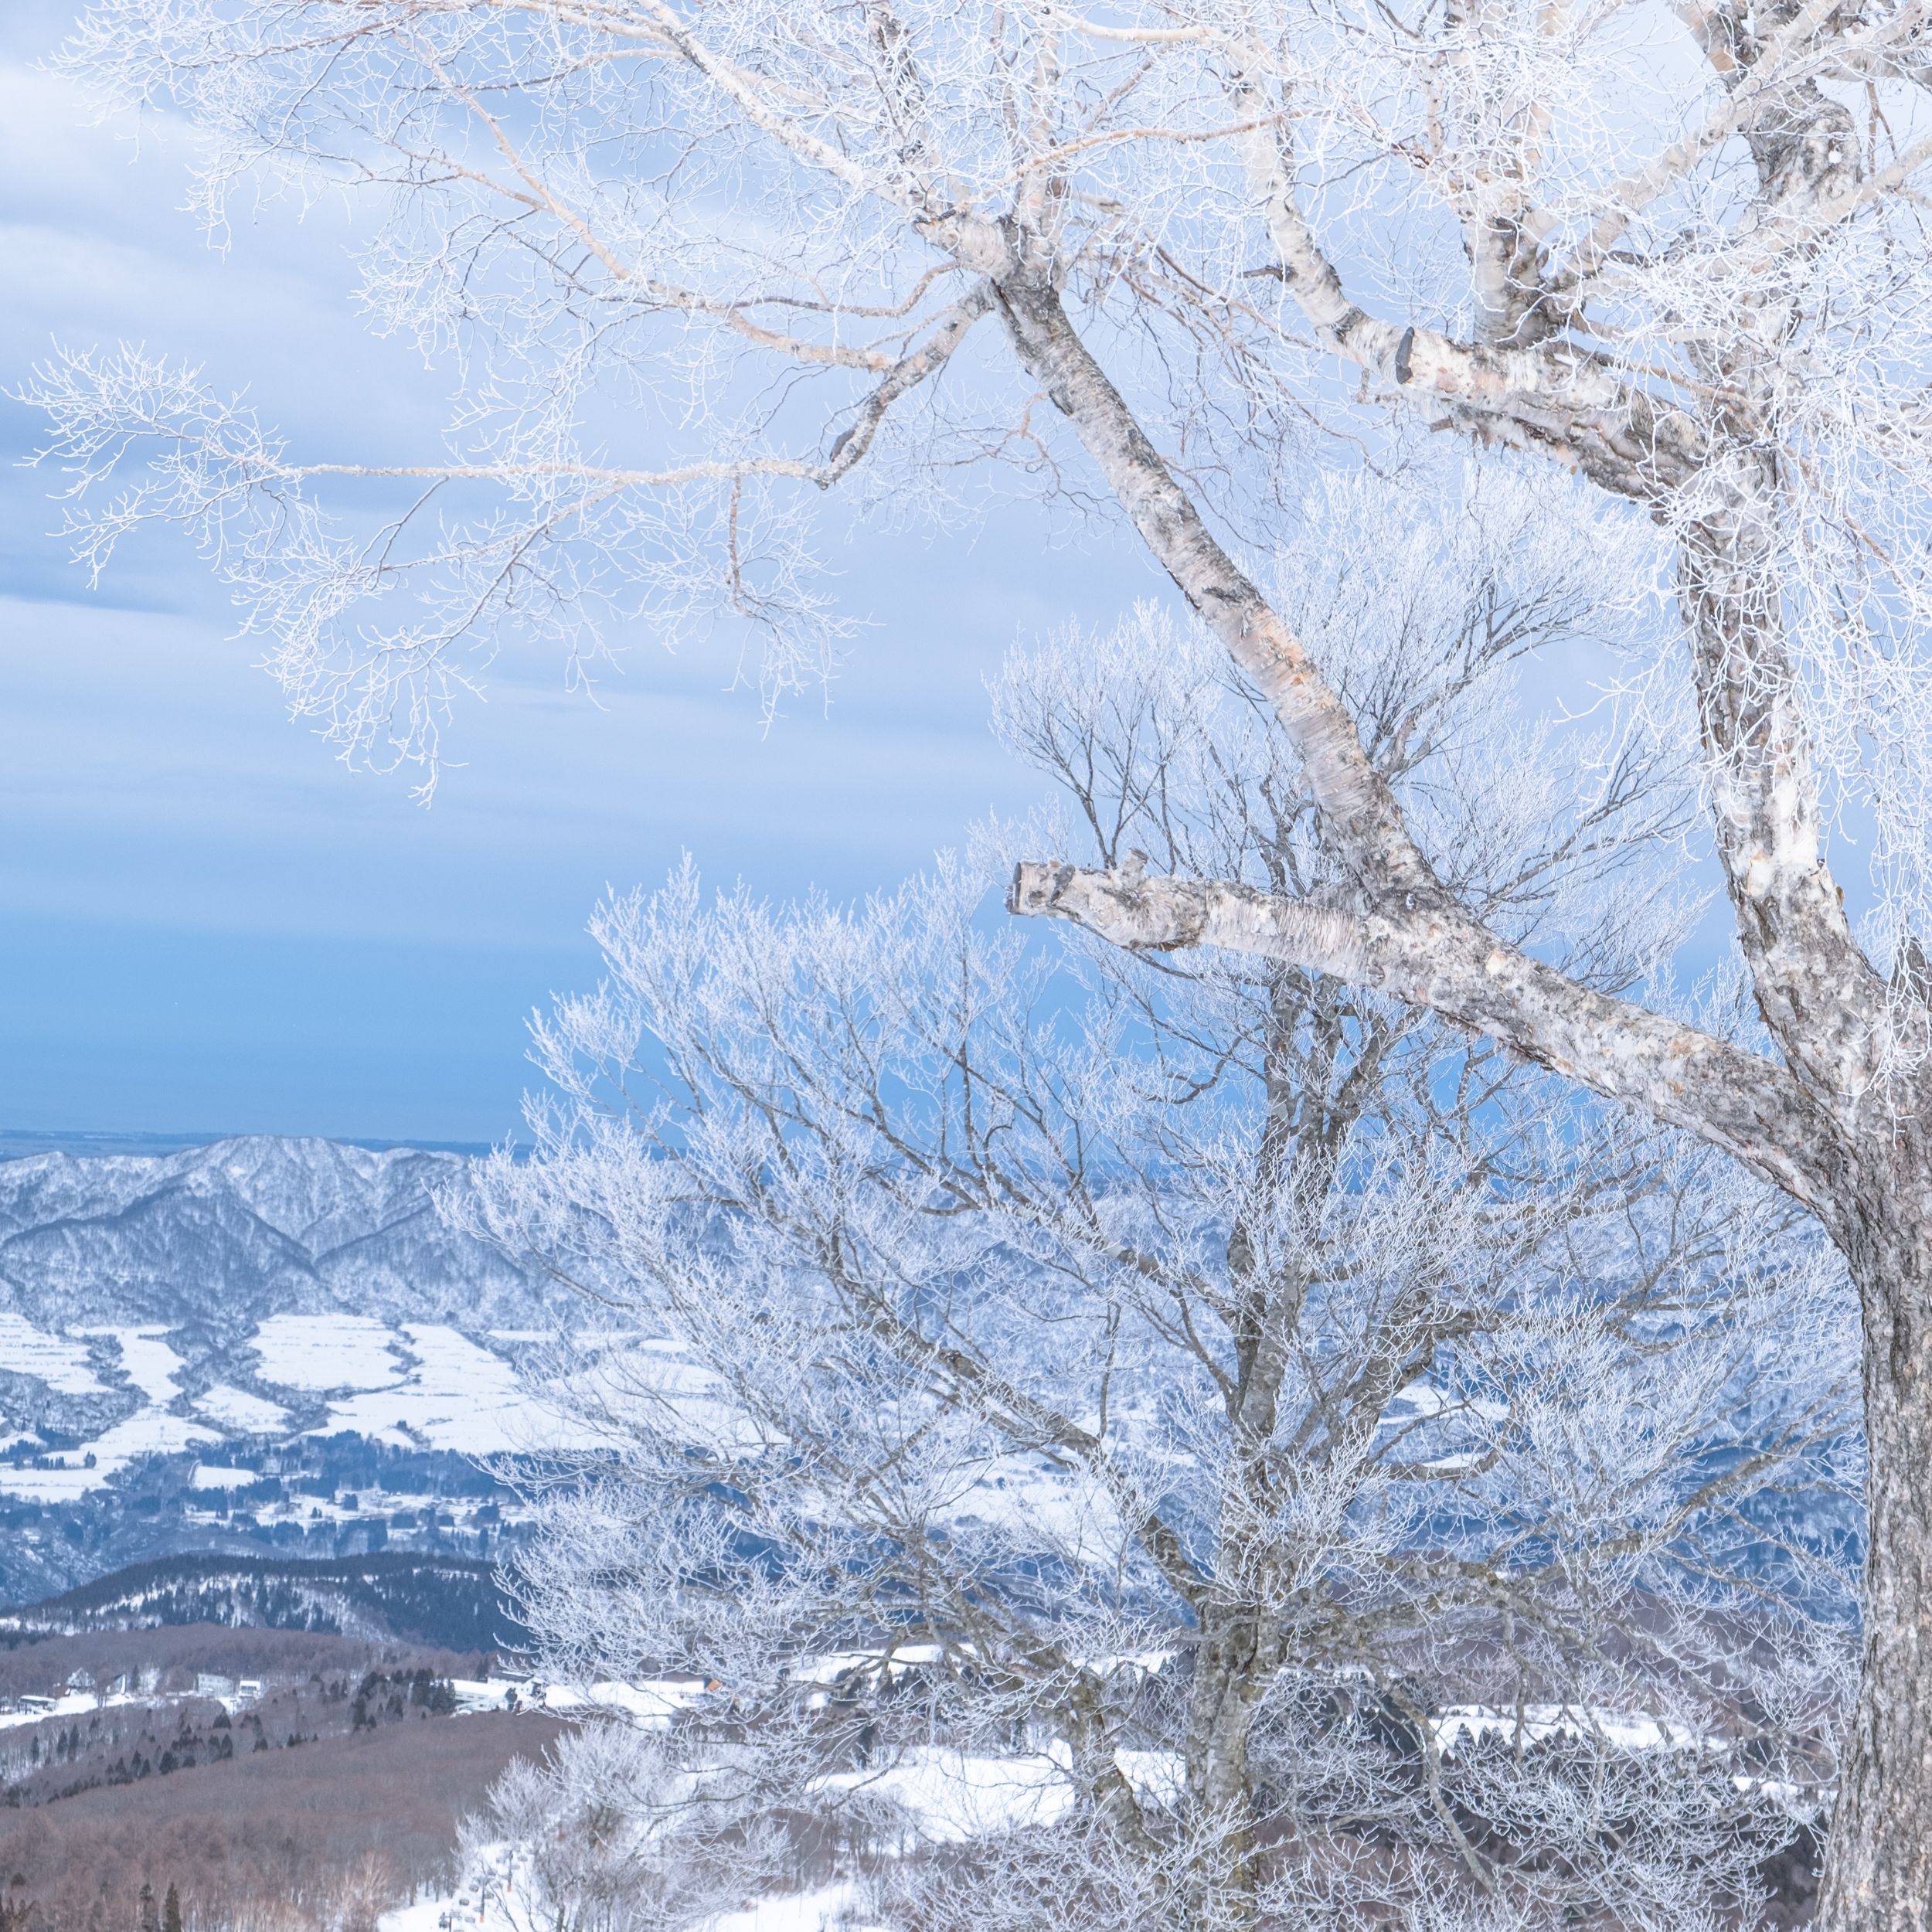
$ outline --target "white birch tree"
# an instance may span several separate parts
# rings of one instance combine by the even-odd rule
[[[887,1922],[995,1928],[1395,1922],[1678,1927],[1753,1908],[1756,1865],[1797,1828],[1765,1777],[1821,1792],[1829,1770],[1832,1553],[1764,1505],[1850,1482],[1851,1372],[1781,1350],[1783,1332],[1845,1333],[1838,1267],[1794,1214],[1679,1137],[1629,1134],[1493,1045],[1288,962],[1028,943],[975,924],[981,889],[956,863],[855,912],[702,898],[693,872],[600,913],[606,981],[539,1026],[539,1158],[495,1164],[487,1230],[654,1346],[591,1345],[556,1380],[603,1451],[563,1462],[523,1590],[549,1668],[579,1682],[680,1672],[716,1682],[721,1719],[634,1747],[657,1798],[630,1829],[559,1828],[641,1771],[607,1738],[505,1793],[558,1904],[624,1879],[637,1925],[677,1923],[740,1822],[759,1821],[764,1879],[784,1869],[783,1819],[917,1838],[897,1812],[920,1791],[990,1814],[997,1845],[888,1866]],[[1336,635],[1330,661],[1379,767],[1460,862],[1457,891],[1521,942],[1561,940],[1604,990],[1625,988],[1674,944],[1680,912],[1650,872],[1685,801],[1655,743],[1506,730],[1518,661],[1585,624],[1628,563],[1498,491],[1458,543],[1345,496],[1334,529],[1370,537],[1383,631]],[[995,694],[1001,734],[1061,795],[1067,838],[1105,865],[1128,849],[1304,894],[1336,870],[1263,705],[1205,631],[1145,611],[1116,631],[1016,656]],[[1340,564],[1308,609],[1347,607],[1356,570]],[[1587,808],[1564,802],[1581,769],[1599,774]]]
[[[1926,957],[1932,769],[1925,657],[1928,121],[1927,0],[1690,0],[1586,7],[1566,0],[1124,0],[1086,12],[1053,0],[100,0],[74,54],[132,99],[179,104],[209,136],[209,206],[250,170],[372,189],[393,210],[363,284],[376,318],[468,359],[449,447],[387,472],[307,461],[217,390],[132,352],[64,356],[40,380],[94,560],[143,518],[189,524],[238,589],[298,706],[330,721],[347,750],[434,763],[444,706],[505,623],[596,648],[600,609],[663,624],[723,613],[764,627],[774,685],[823,659],[833,618],[810,575],[811,512],[823,491],[935,493],[984,458],[1119,512],[1267,699],[1339,871],[1311,896],[1250,880],[1043,862],[1020,869],[1013,902],[1145,951],[1219,947],[1316,970],[1426,1010],[1724,1152],[1818,1218],[1850,1267],[1862,1305],[1869,1515],[1862,1684],[1837,1804],[1825,1921],[1833,1929],[1924,1927],[1932,1911],[1932,1553],[1919,1486],[1932,1454],[1932,1061]],[[1737,1040],[1592,981],[1560,949],[1528,949],[1458,893],[1456,854],[1433,846],[1372,756],[1345,691],[1260,584],[1260,560],[1294,546],[1298,473],[1352,427],[1386,450],[1413,424],[1505,451],[1662,531],[1705,798],[1703,819],[1764,1033]],[[145,452],[154,462],[115,496],[107,479]],[[416,585],[427,602],[390,617],[383,599]],[[334,488],[376,492],[332,520]]]

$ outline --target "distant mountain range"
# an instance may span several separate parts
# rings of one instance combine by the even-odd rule
[[[434,1195],[465,1184],[471,1162],[463,1155],[410,1148],[376,1151],[325,1140],[247,1136],[158,1155],[40,1154],[0,1162],[0,1304],[40,1325],[124,1322],[204,1325],[215,1332],[239,1335],[273,1314],[342,1311],[392,1319],[527,1325],[533,1311],[532,1283],[495,1250],[450,1231],[436,1213]]]
[[[0,1127],[0,1160],[61,1152],[80,1158],[115,1155],[155,1157],[204,1148],[223,1141],[253,1137],[210,1131],[169,1133],[156,1131],[88,1130],[55,1131]],[[406,1150],[443,1152],[476,1158],[489,1152],[495,1144],[478,1141],[403,1141],[352,1137],[337,1144],[376,1151]]]

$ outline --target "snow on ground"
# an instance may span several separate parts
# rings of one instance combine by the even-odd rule
[[[396,1336],[383,1322],[370,1318],[337,1314],[317,1316],[278,1315],[264,1321],[256,1330],[251,1345],[260,1359],[262,1379],[285,1386],[318,1392],[374,1389],[394,1386],[405,1372],[395,1353]]]
[[[486,1850],[456,1890],[392,1909],[378,1920],[378,1932],[523,1932],[547,1920],[538,1914],[528,1893],[526,1871],[521,1859],[501,1846]],[[712,1917],[689,1928],[689,1932],[862,1932],[857,1888],[848,1882],[798,1893],[767,1896],[738,1910]]]
[[[447,1325],[413,1323],[394,1328],[372,1317],[332,1314],[271,1316],[255,1329],[249,1343],[266,1385],[328,1396],[328,1414],[315,1435],[352,1432],[387,1446],[479,1455],[598,1446],[596,1433],[546,1400],[504,1356]],[[32,1377],[59,1393],[102,1396],[115,1392],[93,1369],[87,1338],[114,1343],[125,1377],[145,1400],[143,1409],[94,1440],[41,1458],[55,1466],[32,1470],[0,1464],[0,1492],[47,1502],[65,1502],[100,1487],[138,1454],[178,1453],[233,1435],[274,1435],[291,1423],[288,1409],[253,1391],[224,1382],[185,1400],[181,1382],[185,1366],[161,1326],[102,1326],[63,1335],[39,1330],[17,1314],[0,1313],[0,1370]],[[729,1434],[740,1425],[710,1395],[711,1385],[669,1345],[628,1333],[580,1338],[589,1355],[586,1373],[678,1402],[699,1434]],[[0,1415],[0,1445],[27,1437],[10,1436]]]
[[[33,1469],[0,1466],[0,1492],[43,1502],[67,1502],[107,1485],[111,1478],[138,1458],[151,1454],[176,1454],[221,1438],[219,1431],[171,1413],[170,1406],[181,1393],[177,1372],[185,1364],[163,1338],[170,1332],[162,1327],[106,1327],[77,1331],[78,1335],[114,1340],[127,1376],[148,1400],[145,1406],[91,1440],[45,1458],[53,1466]],[[0,1314],[0,1366],[35,1376],[53,1389],[75,1393],[107,1393],[87,1366],[83,1342],[32,1331],[19,1316]]]
[[[39,1379],[55,1393],[74,1395],[94,1395],[109,1393],[92,1369],[85,1345],[64,1336],[49,1334],[37,1328],[18,1314],[0,1311],[0,1370]]]
[[[288,1412],[279,1405],[227,1384],[216,1384],[196,1399],[193,1406],[215,1422],[236,1430],[249,1434],[267,1434],[278,1432],[288,1421]]]
[[[130,1705],[146,1701],[131,1694],[118,1693],[100,1697],[91,1692],[77,1692],[55,1699],[48,1709],[0,1713],[0,1730],[35,1725],[53,1720],[90,1714],[104,1708]]]
[[[689,1359],[676,1340],[651,1338],[632,1332],[586,1331],[575,1339],[584,1358],[578,1376],[591,1399],[621,1412],[628,1405],[674,1408],[692,1443],[717,1454],[758,1454],[771,1447],[767,1433],[734,1402],[722,1376]]]
[[[403,1328],[412,1366],[380,1386],[359,1385],[363,1392],[332,1403],[327,1423],[314,1433],[328,1434],[349,1430],[396,1447],[427,1447],[470,1454],[487,1454],[564,1446],[577,1437],[566,1420],[524,1386],[511,1364],[449,1326],[412,1324]]]
[[[59,1466],[39,1469],[0,1465],[0,1492],[44,1502],[67,1502],[106,1485],[111,1477],[144,1455],[182,1454],[202,1444],[223,1440],[217,1430],[151,1406],[77,1448],[59,1453],[50,1459]]]
[[[1178,1805],[1184,1789],[1185,1768],[1182,1754],[1172,1751],[1115,1750],[1115,1763],[1141,1801],[1167,1808]]]
[[[1655,1718],[1607,1710],[1553,1705],[1524,1706],[1520,1715],[1522,1741],[1531,1744],[1556,1736],[1597,1739],[1622,1750],[1687,1749],[1697,1746],[1701,1740],[1685,1729]],[[1518,1735],[1519,1713],[1478,1706],[1448,1706],[1430,1725],[1443,1751],[1452,1752],[1461,1742],[1498,1735],[1513,1743]]]
[[[828,1932],[828,1928],[852,1926],[859,1903],[856,1888],[848,1882],[799,1893],[767,1897],[740,1911],[719,1915],[706,1921],[701,1932]]]
[[[888,1801],[905,1813],[912,1842],[954,1845],[1023,1827],[1049,1825],[1064,1816],[1074,1803],[1074,1791],[1062,1753],[1050,1752],[1015,1757],[980,1757],[947,1747],[928,1747],[906,1749],[875,1767],[828,1775],[816,1782],[821,1790],[865,1794]]]
[[[517,1690],[521,1702],[523,1687],[498,1681],[453,1679],[450,1680],[459,1715],[499,1711],[507,1708],[507,1697],[511,1690]]]
[[[378,1932],[440,1932],[450,1925],[453,1899],[446,1894],[395,1907],[383,1913],[378,1922]]]
[[[509,1708],[512,1695],[519,1708],[565,1714],[594,1710],[625,1716],[641,1726],[666,1724],[676,1714],[696,1707],[706,1695],[705,1683],[694,1678],[648,1680],[637,1683],[600,1682],[583,1687],[499,1680],[451,1680],[460,1713],[496,1712]]]
[[[1117,1556],[1126,1536],[1121,1518],[1099,1476],[1056,1468],[1043,1457],[1016,1454],[990,1461],[956,1507],[961,1520],[1015,1532],[1030,1543],[1043,1542],[1074,1563],[1105,1565]]]
[[[913,1843],[954,1844],[1057,1821],[1072,1808],[1075,1798],[1070,1750],[1058,1742],[1042,1752],[1009,1757],[980,1756],[937,1746],[907,1749],[870,1769],[833,1774],[818,1781],[819,1789],[882,1797],[903,1810],[911,1835],[897,1848],[903,1852]],[[1175,1752],[1123,1750],[1115,1752],[1115,1763],[1141,1801],[1167,1805],[1179,1800],[1184,1774],[1183,1760]]]
[[[260,1472],[250,1469],[198,1463],[192,1475],[190,1487],[195,1490],[224,1490],[246,1487],[260,1480]]]
[[[480,1455],[569,1446],[584,1440],[583,1434],[523,1384],[512,1364],[451,1326],[411,1323],[394,1330],[373,1318],[346,1315],[284,1316],[264,1321],[252,1341],[267,1383],[334,1395],[326,1420],[311,1433],[322,1435],[351,1432],[400,1449],[423,1447]],[[271,1428],[284,1413],[240,1390],[211,1390],[200,1403],[205,1412],[256,1432]]]
[[[181,1391],[176,1373],[184,1366],[182,1359],[162,1338],[169,1331],[163,1328],[114,1327],[79,1332],[116,1342],[125,1374],[148,1399],[145,1406],[88,1442],[46,1458],[50,1468],[18,1468],[0,1465],[0,1492],[43,1502],[67,1502],[107,1485],[111,1477],[141,1456],[179,1453],[222,1438],[218,1430],[170,1412]],[[28,1330],[36,1346],[7,1349],[27,1325],[17,1316],[0,1315],[0,1367],[32,1361],[16,1372],[35,1374],[51,1388],[71,1393],[107,1392],[88,1369],[85,1386],[73,1372],[73,1356],[86,1360],[81,1343]]]
[[[444,1932],[450,1927],[485,1928],[485,1932],[527,1932],[529,1914],[521,1908],[522,1871],[519,1861],[505,1847],[488,1847],[454,1891],[417,1900],[386,1911],[377,1921],[378,1932]],[[511,1904],[505,1909],[505,1892],[511,1894]]]
[[[265,1383],[332,1397],[320,1435],[351,1431],[389,1446],[480,1455],[594,1444],[594,1439],[524,1383],[511,1362],[447,1325],[406,1325],[397,1330],[372,1317],[334,1315],[272,1316],[257,1327],[249,1342]],[[160,1326],[103,1325],[66,1335],[41,1331],[17,1314],[0,1312],[0,1371],[30,1376],[58,1393],[100,1396],[116,1392],[94,1369],[88,1342],[114,1343],[123,1375],[145,1400],[141,1410],[92,1440],[39,1457],[48,1467],[20,1469],[0,1462],[0,1493],[52,1504],[70,1501],[102,1486],[137,1456],[182,1453],[232,1435],[278,1435],[291,1423],[288,1409],[249,1389],[223,1383],[184,1400],[184,1362]],[[0,1447],[33,1439],[9,1430],[0,1415]],[[211,1478],[196,1481],[202,1488],[224,1486]]]
[[[1509,1413],[1507,1404],[1493,1399],[1463,1393],[1452,1396],[1424,1378],[1406,1385],[1389,1400],[1383,1418],[1385,1427],[1437,1417],[1451,1410],[1492,1421],[1505,1420]]]
[[[151,1403],[166,1406],[181,1393],[175,1372],[185,1366],[181,1357],[162,1338],[171,1332],[166,1326],[130,1327],[108,1326],[80,1329],[77,1334],[113,1339],[118,1345],[122,1370]]]
[[[1143,1677],[1157,1676],[1179,1653],[1169,1649],[1137,1653],[1083,1653],[1074,1660],[1083,1667],[1109,1672],[1124,1672]]]
[[[678,1713],[698,1707],[708,1693],[703,1681],[693,1678],[652,1680],[635,1684],[600,1682],[580,1689],[556,1685],[545,1687],[541,1702],[545,1709],[561,1713],[585,1709],[623,1713],[636,1723],[649,1726],[668,1723]]]
[[[793,1683],[832,1685],[849,1672],[863,1668],[874,1670],[885,1665],[894,1672],[912,1666],[937,1663],[946,1656],[944,1648],[937,1644],[897,1645],[889,1651],[871,1650],[813,1654],[794,1658],[785,1667],[786,1679]]]

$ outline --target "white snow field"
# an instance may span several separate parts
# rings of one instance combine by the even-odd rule
[[[0,1463],[0,1492],[43,1502],[70,1501],[107,1484],[110,1478],[145,1455],[179,1454],[223,1439],[217,1430],[151,1406],[76,1449],[60,1452],[50,1459],[54,1466],[45,1468],[14,1468]]]
[[[41,1331],[16,1313],[0,1312],[0,1370],[39,1379],[56,1393],[77,1395],[100,1394],[108,1391],[93,1371],[84,1343]]]
[[[176,1372],[185,1366],[181,1357],[163,1339],[170,1331],[165,1325],[141,1327],[110,1326],[91,1327],[75,1331],[80,1335],[111,1339],[117,1345],[122,1373],[155,1405],[166,1406],[181,1393]]]
[[[413,1323],[403,1326],[401,1347],[412,1360],[406,1372],[332,1403],[328,1421],[313,1433],[350,1431],[398,1447],[423,1447],[470,1454],[489,1454],[566,1446],[574,1435],[564,1418],[525,1389],[511,1364],[451,1327]]]
[[[250,1345],[260,1361],[260,1378],[272,1384],[308,1391],[370,1390],[394,1386],[403,1376],[403,1366],[395,1355],[396,1335],[385,1324],[372,1318],[333,1313],[327,1315],[277,1315],[264,1321],[256,1330]]]
[[[288,1411],[279,1405],[227,1384],[214,1384],[194,1402],[194,1407],[213,1421],[236,1432],[247,1434],[273,1434],[284,1427],[288,1420]]]
[[[1070,1753],[1063,1743],[1043,1751],[1015,1756],[977,1755],[941,1747],[918,1747],[900,1751],[873,1769],[835,1774],[821,1781],[824,1789],[871,1794],[889,1801],[904,1814],[907,1830],[896,1849],[903,1855],[918,1844],[948,1845],[981,1839],[1026,1827],[1050,1825],[1065,1815],[1074,1801]],[[1116,1764],[1138,1794],[1145,1800],[1170,1802],[1179,1794],[1184,1767],[1177,1753],[1121,1750],[1115,1753]]]
[[[390,1910],[378,1920],[378,1932],[528,1932],[542,1923],[527,1894],[526,1872],[521,1860],[503,1847],[487,1850],[455,1890]],[[762,1898],[740,1910],[714,1916],[690,1928],[689,1932],[882,1932],[862,1920],[856,1887],[839,1883],[804,1892]]]
[[[321,1436],[349,1431],[391,1447],[482,1455],[569,1446],[582,1437],[557,1412],[530,1393],[509,1361],[446,1325],[406,1323],[393,1328],[372,1318],[337,1315],[275,1316],[261,1323],[251,1340],[265,1383],[332,1396],[326,1420],[308,1433]]]
[[[119,1349],[122,1372],[148,1400],[143,1408],[86,1443],[47,1457],[48,1468],[0,1467],[0,1492],[44,1503],[69,1501],[107,1485],[111,1478],[143,1455],[179,1453],[223,1439],[219,1430],[173,1413],[172,1406],[180,1393],[176,1372],[185,1365],[163,1338],[165,1328],[118,1327],[79,1330],[80,1335],[114,1340]],[[16,1315],[0,1315],[0,1366],[35,1376],[57,1393],[110,1393],[87,1363],[83,1342],[36,1331]]]
[[[579,1687],[502,1680],[450,1679],[460,1713],[486,1713],[512,1708],[509,1700],[513,1694],[518,1708],[563,1714],[581,1713],[587,1710],[621,1715],[642,1729],[667,1725],[672,1717],[699,1704],[706,1693],[702,1680],[689,1678],[647,1680],[638,1683],[600,1682]]]
[[[189,1487],[196,1491],[225,1490],[246,1487],[260,1480],[259,1471],[202,1463],[198,1463],[192,1474]]]
[[[246,1345],[267,1387],[330,1397],[325,1419],[309,1434],[354,1433],[388,1446],[481,1455],[576,1446],[586,1434],[526,1388],[511,1362],[447,1325],[389,1325],[369,1316],[334,1315],[271,1316],[257,1326]],[[138,1457],[179,1453],[243,1437],[281,1434],[291,1425],[290,1409],[260,1393],[223,1381],[189,1399],[182,1392],[184,1362],[162,1326],[94,1326],[66,1335],[46,1332],[12,1313],[0,1313],[0,1369],[39,1381],[56,1396],[107,1396],[131,1386],[145,1400],[139,1410],[76,1447],[36,1457],[42,1468],[0,1464],[0,1493],[50,1503],[70,1501],[103,1486]],[[217,1458],[204,1464],[195,1487],[222,1487],[209,1472],[224,1467]],[[94,1366],[103,1342],[118,1353],[117,1371]],[[0,1443],[31,1439],[9,1430],[9,1417],[0,1413]],[[230,1485],[255,1478],[241,1471]]]
[[[1072,1808],[1075,1792],[1060,1755],[1051,1752],[1010,1758],[974,1755],[940,1747],[907,1749],[876,1768],[833,1774],[820,1781],[825,1790],[859,1793],[886,1800],[904,1813],[908,1829],[898,1849],[903,1852],[918,1843],[958,1844],[1020,1828],[1053,1824]]]
[[[135,1693],[118,1692],[98,1696],[91,1692],[73,1693],[53,1701],[46,1708],[0,1713],[0,1730],[29,1726],[56,1720],[92,1714],[105,1709],[142,1704],[148,1701]]]
[[[840,1883],[804,1893],[764,1898],[740,1911],[720,1915],[709,1920],[702,1932],[830,1932],[833,1927],[862,1932],[854,1914],[858,1903],[857,1889],[849,1883]]]

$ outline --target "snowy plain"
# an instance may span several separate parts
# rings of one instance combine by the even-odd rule
[[[225,1442],[285,1434],[297,1410],[325,1399],[324,1415],[302,1433],[320,1437],[348,1432],[392,1447],[440,1450],[469,1456],[536,1451],[584,1442],[583,1432],[531,1390],[507,1354],[523,1337],[498,1337],[496,1349],[444,1323],[398,1323],[349,1314],[272,1315],[255,1327],[224,1379],[196,1388],[190,1363],[172,1343],[181,1332],[162,1325],[95,1325],[66,1332],[43,1328],[12,1312],[0,1314],[0,1369],[60,1396],[118,1400],[132,1410],[91,1435],[16,1461],[0,1461],[0,1494],[53,1504],[100,1489],[142,1456],[211,1451]],[[0,1447],[39,1448],[32,1431],[0,1415]],[[221,1487],[221,1478],[209,1474],[196,1478],[196,1488]],[[203,1453],[204,1471],[223,1467],[218,1454]]]

